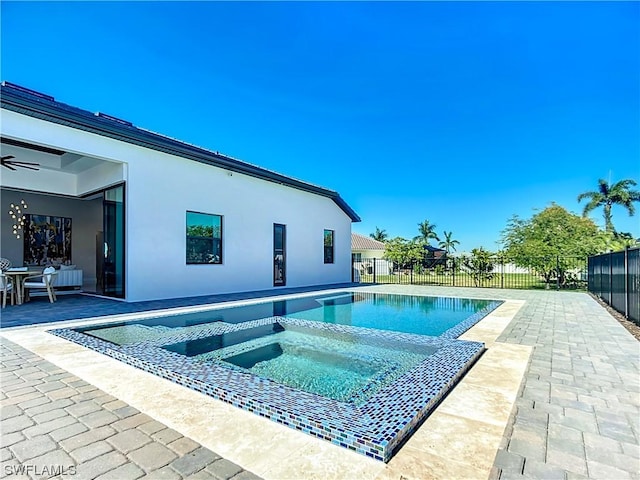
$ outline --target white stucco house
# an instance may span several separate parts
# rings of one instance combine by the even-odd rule
[[[351,245],[352,259],[354,264],[354,268],[358,269],[362,275],[372,274],[375,261],[375,269],[377,273],[385,275],[389,274],[392,264],[383,258],[385,249],[385,244],[370,237],[355,233],[351,233]]]
[[[81,270],[84,289],[131,301],[135,301],[351,282],[351,224],[361,219],[336,192],[298,180],[134,126],[130,122],[64,104],[47,95],[3,81],[1,93],[1,236],[0,257],[8,258],[14,266],[54,264],[60,268]],[[25,222],[23,226],[7,213],[25,204],[29,206],[17,212]]]

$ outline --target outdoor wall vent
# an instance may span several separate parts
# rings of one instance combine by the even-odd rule
[[[35,91],[7,81],[2,81],[2,86],[11,88],[18,91],[44,99],[51,101],[55,101],[54,97]]]
[[[95,114],[97,117],[104,118],[111,121],[124,125],[129,126],[133,126],[132,122],[126,121],[101,112],[96,112]]]

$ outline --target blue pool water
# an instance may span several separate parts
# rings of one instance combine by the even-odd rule
[[[434,353],[436,348],[424,346],[417,347],[406,342],[392,341],[375,338],[357,337],[293,325],[276,323],[239,331],[171,344],[162,348],[189,357],[200,362],[223,362],[232,368],[236,368],[299,390],[317,394],[342,402],[360,404]]]
[[[492,301],[483,300],[443,297],[434,297],[368,293],[345,293],[329,297],[317,299],[318,305],[313,308],[286,314],[286,317],[361,327],[431,336],[438,336],[457,325],[473,314],[488,306]]]
[[[208,328],[214,322],[236,324],[259,319],[279,316],[334,324],[432,336],[439,336],[495,302],[490,300],[420,296],[357,292],[341,292],[336,294],[292,299],[195,313],[155,317],[76,330],[120,345],[124,345],[147,340],[159,340],[178,331],[185,332],[194,332]]]

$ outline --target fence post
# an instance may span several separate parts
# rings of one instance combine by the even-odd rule
[[[410,279],[410,284],[413,285],[413,271],[415,263],[415,260],[411,262]]]
[[[630,276],[629,277],[628,262],[628,252],[629,248],[628,244],[625,248],[624,257],[624,275],[625,283],[624,281],[625,289],[625,318],[629,319],[629,288],[628,284]]]
[[[609,299],[608,303],[610,307],[612,304],[612,278],[613,274],[612,261],[612,256],[613,252],[614,251],[610,250],[609,255],[609,289],[608,287]]]
[[[560,276],[559,259],[559,255],[556,255],[556,289],[559,290],[560,288]]]
[[[374,257],[373,262],[373,283],[375,284],[377,283],[376,278],[376,272],[377,258]]]
[[[602,281],[603,269],[602,254],[598,256],[599,261],[598,266],[599,273],[598,271],[599,278],[599,282],[598,283],[599,287],[598,292],[598,297],[603,300],[603,288]]]
[[[455,278],[456,266],[455,257],[452,257],[452,281],[454,288],[455,286]]]
[[[501,288],[504,289],[504,258],[502,254],[500,258],[501,266]]]

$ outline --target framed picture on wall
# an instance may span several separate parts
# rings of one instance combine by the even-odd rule
[[[67,264],[71,262],[71,246],[72,218],[30,214],[25,215],[23,260],[25,265],[56,265]]]

